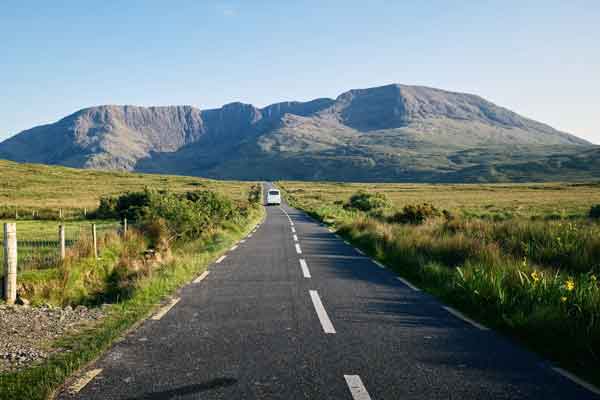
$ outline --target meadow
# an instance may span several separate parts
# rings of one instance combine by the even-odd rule
[[[590,216],[591,207],[600,203],[600,185],[595,183],[583,184],[554,183],[550,184],[447,185],[349,184],[294,182],[279,183],[292,204],[336,228],[338,233],[399,274],[481,322],[506,333],[547,357],[555,363],[578,373],[596,383],[600,383],[600,221]]]

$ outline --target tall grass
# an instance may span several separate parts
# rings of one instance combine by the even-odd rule
[[[585,219],[567,221],[512,219],[504,221],[452,218],[434,218],[420,225],[389,223],[387,218],[343,209],[340,204],[311,202],[299,196],[291,198],[295,205],[306,210],[315,217],[336,225],[338,232],[369,253],[427,290],[475,317],[522,340],[547,357],[595,382],[600,382],[600,225]]]

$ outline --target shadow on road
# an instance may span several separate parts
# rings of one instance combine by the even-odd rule
[[[140,397],[130,398],[127,400],[157,400],[170,399],[176,397],[188,395],[224,387],[232,386],[237,383],[237,380],[233,378],[224,377],[218,378],[202,383],[184,386],[159,392],[146,393]]]

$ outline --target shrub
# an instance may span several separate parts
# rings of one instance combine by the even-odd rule
[[[600,204],[598,204],[593,206],[592,206],[589,213],[589,217],[592,219],[600,220]]]
[[[417,205],[408,205],[404,207],[402,211],[397,212],[389,218],[390,222],[395,223],[400,223],[421,224],[430,218],[441,216],[441,212],[437,208],[432,205],[427,203]]]
[[[390,207],[391,203],[389,199],[382,193],[369,193],[365,191],[359,191],[350,197],[348,201],[344,206],[344,208],[349,209],[355,209],[366,212],[371,211],[377,209],[386,208]]]

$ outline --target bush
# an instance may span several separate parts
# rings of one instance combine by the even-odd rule
[[[367,212],[372,211],[378,209],[386,208],[390,207],[391,203],[389,199],[382,193],[369,193],[365,191],[359,191],[350,197],[348,201],[344,206],[345,209],[354,209]]]
[[[589,213],[589,217],[592,219],[595,219],[600,220],[600,204],[599,204],[592,206]]]
[[[424,203],[419,205],[408,205],[404,207],[402,211],[397,212],[389,218],[390,222],[395,223],[401,223],[420,224],[424,223],[427,219],[440,216],[441,212],[437,208],[432,205],[427,203]]]

